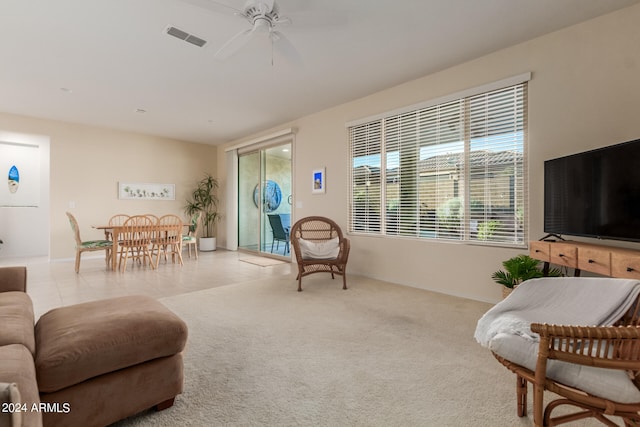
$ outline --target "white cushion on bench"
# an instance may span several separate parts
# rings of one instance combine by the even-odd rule
[[[584,325],[603,326],[612,325],[625,314],[637,299],[640,292],[640,281],[627,279],[566,277],[531,279],[521,284],[505,299],[491,309],[479,320],[474,336],[479,343],[505,359],[535,372],[539,342],[539,336],[530,330],[531,323],[544,323],[560,325]],[[628,377],[626,371],[592,367],[555,360],[549,360],[547,364],[547,377],[569,386],[578,388],[596,396],[622,403],[640,403],[640,391]]]
[[[598,368],[575,364],[557,360],[547,360],[547,377],[571,387],[575,387],[595,396],[621,403],[635,403],[640,402],[640,392],[628,376],[626,371],[602,368]],[[489,349],[504,358],[535,372],[539,342],[531,340],[522,336],[505,333],[500,333],[491,340]]]
[[[337,258],[340,249],[339,246],[339,241],[338,236],[329,240],[316,242],[300,238],[298,241],[300,245],[301,254],[303,259],[333,259]]]

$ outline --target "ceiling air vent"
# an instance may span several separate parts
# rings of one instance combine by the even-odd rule
[[[166,27],[166,33],[170,35],[190,43],[199,47],[202,47],[208,42],[194,35],[188,33],[173,26]]]

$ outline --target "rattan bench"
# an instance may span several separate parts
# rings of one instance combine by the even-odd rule
[[[539,426],[553,426],[590,417],[594,417],[606,425],[613,426],[617,425],[604,416],[622,417],[626,425],[638,425],[640,421],[640,402],[621,402],[597,396],[547,377],[547,366],[549,361],[556,360],[589,367],[610,369],[627,372],[636,388],[640,387],[640,298],[615,326],[600,327],[553,325],[535,323],[531,324],[531,331],[540,335],[536,369],[533,371],[510,361],[494,353],[495,358],[516,375],[517,416],[527,416],[527,397],[528,383],[533,384],[533,407],[534,425]],[[552,410],[564,405],[570,405],[577,408],[577,412],[552,417]],[[544,407],[543,399],[545,390],[555,393],[561,397],[553,400]]]

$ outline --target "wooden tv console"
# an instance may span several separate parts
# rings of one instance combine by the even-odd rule
[[[636,250],[614,247],[571,241],[529,241],[530,257],[545,262],[544,269],[548,273],[549,264],[553,264],[574,269],[574,275],[579,276],[582,270],[602,275],[620,278],[640,279],[640,251]]]

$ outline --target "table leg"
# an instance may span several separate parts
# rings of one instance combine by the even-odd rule
[[[117,227],[114,227],[111,234],[112,236],[113,241],[112,248],[112,253],[111,266],[114,272],[117,268],[117,263],[118,249],[119,251],[118,245],[118,241],[119,235]]]

